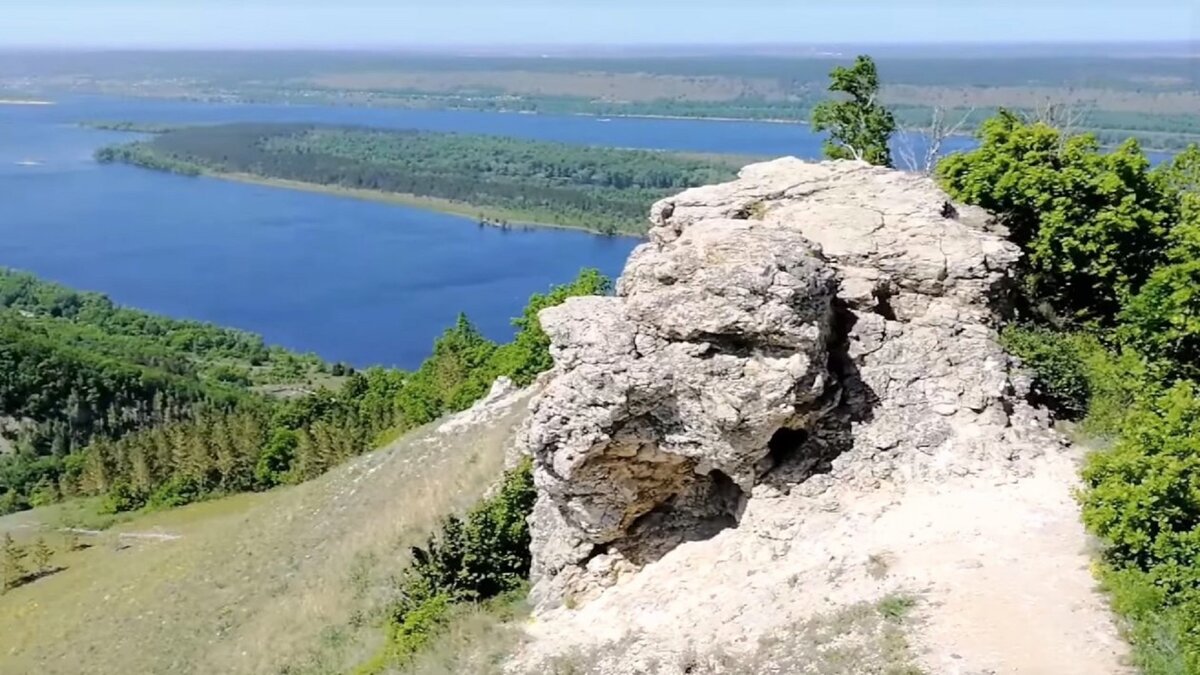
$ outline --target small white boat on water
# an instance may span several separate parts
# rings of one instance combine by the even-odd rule
[[[22,160],[14,163],[19,166],[41,166],[45,163],[40,161],[34,160]]]

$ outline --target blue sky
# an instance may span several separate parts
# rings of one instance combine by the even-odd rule
[[[994,42],[1200,40],[1200,0],[823,0],[451,0],[0,0],[0,46],[56,46],[395,47],[436,45],[673,43]]]

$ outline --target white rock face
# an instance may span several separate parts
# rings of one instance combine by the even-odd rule
[[[1007,466],[1033,449],[1017,445],[1011,418],[1034,418],[1016,398],[1008,360],[995,341],[993,308],[1019,250],[987,227],[985,214],[955,206],[927,179],[856,163],[809,163],[786,159],[747,167],[733,183],[690,190],[654,206],[651,241],[634,251],[618,284],[617,297],[575,299],[541,314],[557,365],[535,407],[526,438],[536,462],[540,502],[535,520],[535,576],[543,602],[610,580],[614,572],[650,562],[682,540],[707,535],[735,522],[747,496],[762,479],[784,492],[798,485],[815,494],[835,479],[870,483],[897,477],[972,472]]]
[[[884,586],[848,573],[843,586],[822,579],[823,562],[867,558],[878,543],[913,561],[924,549],[982,536],[1009,537],[1023,527],[1005,515],[1047,513],[1058,523],[1038,564],[1075,560],[1082,537],[1069,502],[1070,461],[1045,415],[1025,404],[1026,383],[997,342],[996,329],[1017,248],[977,209],[956,205],[929,179],[853,162],[807,163],[788,158],[746,167],[735,182],[686,191],[653,207],[650,241],[633,252],[613,298],[577,298],[541,314],[556,363],[534,405],[522,441],[534,457],[539,499],[533,518],[535,599],[558,645],[607,631],[607,640],[637,631],[651,650],[721,639],[742,646],[811,608],[817,593],[826,609],[840,592],[845,603],[869,600]],[[896,513],[933,518],[936,503],[971,514],[941,523],[896,521]],[[1061,588],[1089,588],[1086,572],[1062,576],[1057,567],[1043,571]],[[997,588],[1033,583],[1028,576],[1004,579],[1007,567],[987,582]],[[1057,640],[1068,652],[1099,634],[1085,631]],[[1005,485],[1021,503],[1002,515]],[[929,585],[928,559],[910,579]],[[1048,474],[1063,487],[1061,494],[1045,494]],[[974,529],[968,524],[995,511],[994,521]],[[1112,627],[1100,608],[1096,625]],[[585,603],[580,612],[557,608]],[[1100,604],[1089,596],[1074,605]]]

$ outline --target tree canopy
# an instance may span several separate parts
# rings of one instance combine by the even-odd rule
[[[1023,277],[1032,300],[1053,307],[1066,321],[1112,323],[1124,301],[1137,292],[1163,260],[1169,235],[1179,222],[1179,196],[1167,186],[1165,174],[1154,170],[1136,141],[1129,140],[1110,152],[1103,152],[1092,135],[1065,137],[1060,131],[1041,123],[1028,123],[1007,111],[985,122],[979,131],[980,148],[945,158],[937,169],[944,185],[954,197],[984,207],[1000,216],[1014,242],[1025,250]]]
[[[835,100],[823,101],[814,107],[811,118],[812,127],[817,131],[829,133],[824,145],[824,154],[831,159],[857,159],[881,166],[893,166],[889,141],[896,128],[894,114],[879,102],[880,82],[876,64],[870,56],[859,55],[852,67],[837,66],[831,71],[829,90],[842,98]]]
[[[343,367],[341,380],[328,377],[330,365],[265,345],[258,336],[194,322],[179,321],[115,306],[104,295],[80,293],[21,274],[0,272],[0,416],[26,421],[16,429],[2,430],[18,446],[15,453],[0,454],[0,513],[22,509],[74,495],[104,495],[104,508],[112,512],[179,505],[212,495],[259,489],[310,479],[353,456],[373,448],[382,439],[470,406],[503,374],[524,386],[551,365],[548,340],[537,321],[537,312],[573,296],[607,292],[610,282],[595,270],[584,270],[575,281],[532,296],[523,314],[513,321],[519,332],[511,343],[500,345],[486,338],[463,316],[435,341],[431,356],[413,373],[375,367],[359,373]],[[285,382],[294,372],[280,380],[276,363],[306,363],[300,375],[322,374],[328,384],[296,398],[266,397],[251,386],[256,382]],[[245,368],[246,380],[230,381],[223,368]]]

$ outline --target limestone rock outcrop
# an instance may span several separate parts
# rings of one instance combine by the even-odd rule
[[[1024,384],[997,342],[996,325],[1017,250],[981,211],[955,204],[929,179],[853,162],[807,163],[787,158],[746,167],[735,182],[686,191],[653,207],[650,239],[632,254],[613,296],[573,299],[540,315],[556,363],[536,401],[521,440],[534,458],[539,498],[533,517],[535,598],[544,606],[612,584],[623,574],[656,560],[681,542],[700,539],[737,524],[749,501],[791,494],[816,499],[835,482],[862,486],[974,474],[1020,475],[1026,461],[1054,443],[1044,417],[1024,403]]]

